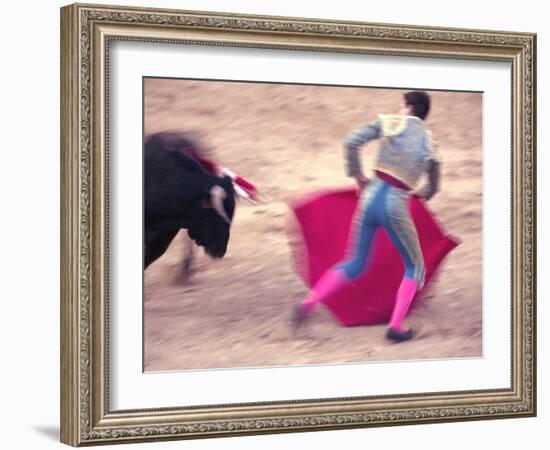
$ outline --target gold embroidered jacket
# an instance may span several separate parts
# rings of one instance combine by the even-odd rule
[[[432,197],[439,188],[439,168],[440,162],[437,150],[430,131],[426,129],[422,120],[414,116],[390,115],[384,115],[380,114],[370,123],[357,129],[346,136],[345,141],[347,172],[349,176],[354,177],[362,174],[359,152],[360,146],[373,139],[381,139],[374,169],[385,173],[397,179],[412,189],[416,186],[418,180],[424,172],[428,172],[428,183],[417,192],[426,199]]]

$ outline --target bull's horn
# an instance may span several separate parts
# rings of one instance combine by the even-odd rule
[[[226,191],[222,187],[218,185],[213,185],[210,191],[212,205],[216,212],[228,223],[231,223],[224,208],[223,202],[226,197]]]

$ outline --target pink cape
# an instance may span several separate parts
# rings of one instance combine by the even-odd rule
[[[344,259],[353,214],[358,202],[357,190],[353,187],[319,192],[300,199],[291,200],[289,204],[297,221],[298,229],[289,234],[296,269],[299,276],[311,288],[325,271]],[[357,280],[330,297],[324,302],[341,324],[347,326],[363,325],[387,322],[390,318],[398,288],[404,272],[404,266],[401,258],[384,229],[379,228],[373,240],[371,269]],[[425,289],[430,279],[443,259],[460,242],[445,234],[423,202],[412,195],[409,204],[411,214],[417,230],[426,266],[426,276]]]

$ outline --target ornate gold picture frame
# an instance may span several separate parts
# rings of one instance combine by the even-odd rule
[[[536,410],[536,35],[529,33],[440,28],[217,13],[76,4],[61,8],[61,411],[61,441],[74,446],[256,434],[535,416]],[[511,160],[510,206],[511,282],[510,308],[510,386],[491,389],[362,396],[264,401],[201,405],[185,404],[174,407],[163,405],[153,408],[116,410],[111,407],[110,362],[109,267],[110,246],[109,241],[109,135],[109,74],[111,45],[118,41],[263,49],[271,51],[286,50],[468,61],[472,63],[489,61],[509,63],[511,70],[511,106],[510,149],[502,149]]]

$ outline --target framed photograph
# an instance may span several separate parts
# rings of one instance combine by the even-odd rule
[[[536,412],[536,36],[531,33],[458,29],[76,4],[61,8],[61,277],[61,441],[73,446],[534,416]]]

